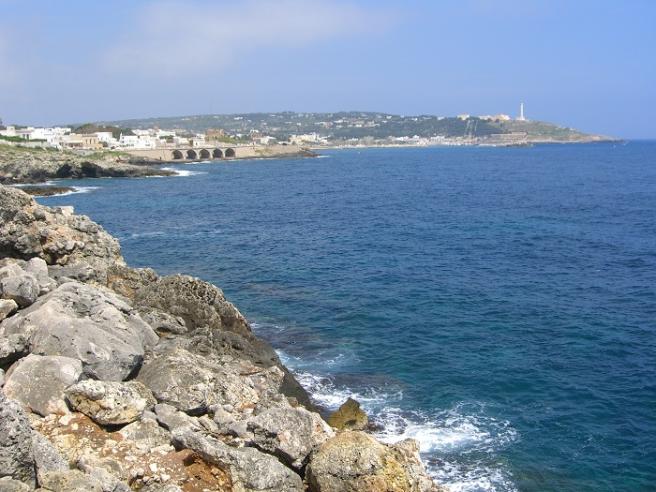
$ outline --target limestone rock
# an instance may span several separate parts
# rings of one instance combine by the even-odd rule
[[[340,406],[340,408],[329,416],[327,421],[331,426],[341,430],[365,430],[368,426],[368,418],[365,412],[361,410],[359,402],[349,397],[346,402]]]
[[[31,354],[12,365],[8,372],[3,390],[7,396],[20,402],[32,411],[43,416],[50,414],[64,414],[69,412],[64,398],[64,389],[78,381],[82,373],[82,365],[79,360],[60,356],[43,356]]]
[[[69,213],[63,208],[51,208],[39,205],[28,195],[18,189],[0,185],[0,256],[28,259],[35,257],[43,258],[48,265],[63,265],[79,261],[87,262],[94,270],[94,279],[103,284],[106,280],[106,272],[108,267],[115,264],[124,264],[117,241],[87,217]]]
[[[140,417],[145,409],[154,405],[155,401],[150,392],[143,384],[137,381],[123,382],[85,380],[68,387],[65,392],[68,400],[72,408],[88,416],[96,422],[102,425],[112,425],[127,424],[136,420]]]
[[[13,314],[18,310],[18,306],[16,302],[12,299],[0,299],[0,322],[9,316]]]
[[[29,492],[33,489],[29,486],[21,481],[15,480],[9,477],[0,478],[0,492]]]
[[[158,425],[157,421],[150,419],[142,419],[142,420],[134,422],[122,428],[118,433],[125,439],[134,442],[137,446],[149,449],[170,444],[171,436],[165,429]]]
[[[103,492],[103,488],[101,483],[93,477],[78,470],[51,471],[44,473],[40,483],[41,487],[53,492]]]
[[[32,433],[32,452],[35,464],[38,483],[42,484],[45,473],[55,471],[64,471],[69,469],[68,465],[66,461],[55,447],[44,436],[34,430]]]
[[[152,392],[158,402],[170,404],[177,409],[190,414],[202,414],[215,400],[216,368],[203,359],[184,350],[179,349],[145,362],[138,376],[138,380],[145,384]]]
[[[234,448],[214,438],[204,436],[199,433],[185,429],[173,432],[173,439],[176,444],[190,449],[198,453],[207,461],[229,470],[233,486],[233,490],[247,492],[265,491],[270,492],[302,492],[304,489],[301,477],[282,464],[275,458],[250,447],[242,448]]]
[[[5,379],[5,375],[4,370],[0,369],[0,387],[3,387],[4,385]]]
[[[230,405],[234,413],[251,414],[255,406],[274,395],[278,395],[284,374],[276,365],[265,369],[254,365],[250,362],[229,357],[219,358],[204,357],[180,348],[160,349],[167,344],[163,341],[149,358],[145,361],[137,379],[150,388],[158,402],[170,404],[179,410],[194,415],[200,415],[206,413],[212,404]]]
[[[6,335],[2,336],[2,326],[0,326],[0,367],[7,367],[15,361],[29,353],[29,339],[24,335],[19,333]]]
[[[35,483],[35,477],[34,462],[32,452],[32,430],[28,419],[19,403],[6,397],[4,393],[0,390],[0,477],[10,477],[34,487]]]
[[[186,333],[188,331],[184,321],[181,317],[176,317],[158,310],[147,310],[146,312],[142,312],[141,314],[144,320],[160,335],[177,335]]]
[[[195,418],[191,417],[185,413],[177,410],[174,406],[164,403],[156,404],[154,409],[155,411],[157,421],[166,429],[172,432],[172,431],[183,428],[199,429],[200,428],[199,424]]]
[[[47,263],[42,258],[34,257],[27,262],[24,268],[26,272],[34,276],[38,283],[39,287],[39,295],[45,294],[56,288],[57,285],[56,281],[49,276],[48,267]]]
[[[289,408],[281,407],[268,410],[248,420],[247,429],[253,436],[249,443],[261,450],[279,457],[284,462],[298,471],[303,467],[309,454],[334,435],[334,431],[329,427],[317,413],[311,412],[303,408]]]
[[[38,296],[40,291],[39,283],[34,276],[28,273],[22,272],[16,275],[7,275],[3,277],[0,271],[0,297],[4,299],[9,299],[15,301],[20,308],[24,308],[34,303]],[[1,270],[7,270],[6,267]]]
[[[109,472],[104,468],[92,465],[88,463],[82,458],[77,464],[79,469],[87,475],[95,478],[101,485],[103,492],[131,492],[131,489],[127,483],[123,482]]]
[[[32,353],[44,355],[60,355],[80,359],[83,364],[84,372],[92,378],[119,381],[125,379],[138,368],[142,361],[145,349],[156,343],[158,337],[153,331],[133,310],[129,305],[110,292],[85,284],[70,282],[62,285],[50,293],[43,296],[33,305],[4,321],[0,327],[0,336],[22,334],[29,338]]]
[[[111,288],[133,300],[135,308],[144,313],[158,312],[167,314],[183,322],[187,333],[179,333],[175,338],[176,345],[200,356],[213,358],[232,357],[248,361],[257,366],[268,368],[275,365],[283,372],[283,379],[278,391],[290,397],[296,398],[298,402],[310,409],[314,408],[307,393],[288,370],[282,364],[271,346],[254,335],[242,314],[225,297],[222,291],[213,285],[196,278],[182,275],[176,275],[160,278],[150,269],[133,269],[122,266],[113,266],[108,271],[108,284]],[[180,331],[177,326],[168,323],[166,328],[173,332]]]
[[[119,431],[110,432],[99,426],[86,416],[77,412],[61,417],[50,416],[34,422],[35,429],[47,437],[66,459],[69,463],[74,464],[81,470],[99,480],[103,487],[103,492],[127,492],[125,486],[128,482],[134,490],[147,490],[156,491],[163,490],[166,485],[174,485],[189,491],[216,491],[231,490],[229,473],[216,465],[205,462],[199,454],[187,449],[176,450],[169,443],[149,448],[144,440],[128,438],[122,431],[138,423],[130,424]],[[126,434],[136,436],[140,432],[132,428]]]
[[[440,490],[425,473],[417,455],[404,445],[401,449],[380,443],[371,436],[362,432],[352,431],[344,431],[323,444],[313,456],[306,469],[306,478],[312,492],[436,492]]]

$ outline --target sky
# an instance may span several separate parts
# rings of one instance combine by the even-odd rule
[[[332,112],[343,110],[379,111],[405,115],[516,114],[522,100],[527,118],[549,121],[586,131],[626,138],[656,138],[656,0],[250,0],[242,1],[174,0],[157,1],[123,0],[103,1],[0,0],[0,117],[6,123],[41,125],[159,116],[279,111]]]

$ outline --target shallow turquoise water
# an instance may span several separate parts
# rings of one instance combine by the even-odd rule
[[[352,394],[387,428],[380,436],[391,441],[408,436],[418,438],[431,473],[454,490],[597,491],[654,491],[656,468],[656,143],[632,142],[627,145],[573,145],[507,149],[477,148],[385,149],[330,151],[320,159],[234,162],[181,167],[187,176],[125,180],[87,180],[80,185],[98,187],[87,193],[40,199],[45,204],[72,204],[120,238],[126,259],[134,266],[152,266],[161,273],[184,271],[218,284],[274,346],[320,403],[335,407]]]

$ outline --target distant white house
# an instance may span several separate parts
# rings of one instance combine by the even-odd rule
[[[112,132],[103,131],[105,132],[95,132],[95,134],[98,138],[99,142],[100,142],[108,147],[117,147],[119,140],[114,137]]]
[[[64,136],[71,133],[71,128],[63,127],[35,127],[17,128],[14,126],[7,126],[5,130],[0,131],[0,135],[11,137],[17,137],[31,141],[43,141],[49,146],[60,146]]]
[[[125,135],[121,134],[118,142],[118,146],[122,148],[139,149],[152,149],[157,147],[160,140],[147,134],[145,135]]]

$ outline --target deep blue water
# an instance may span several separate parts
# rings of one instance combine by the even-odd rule
[[[40,200],[47,204],[72,204],[121,239],[125,258],[134,266],[152,266],[161,273],[186,272],[218,284],[254,324],[257,331],[270,340],[320,402],[335,407],[352,394],[386,427],[382,438],[417,437],[432,473],[455,491],[644,491],[656,489],[656,143],[632,142],[627,145],[597,144],[498,149],[452,148],[348,150],[325,152],[326,158],[299,160],[266,160],[180,166],[192,175],[166,178],[89,180],[80,184],[98,187],[90,192]]]

